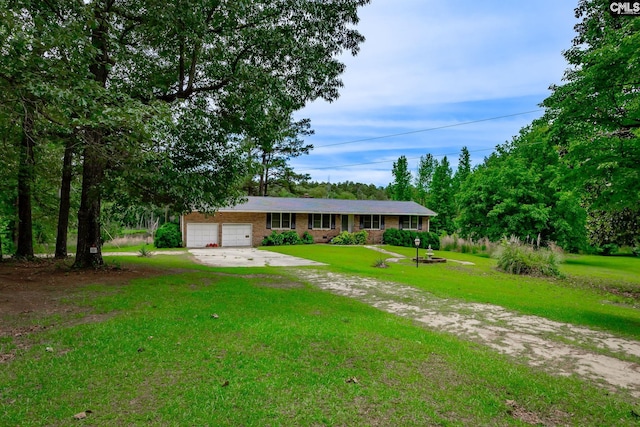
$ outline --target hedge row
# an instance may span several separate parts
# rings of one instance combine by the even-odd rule
[[[285,231],[281,233],[276,231],[272,231],[271,235],[264,238],[262,242],[261,241],[262,246],[275,246],[290,245],[311,244],[315,243],[313,237],[310,233],[306,232],[303,234],[302,238],[294,231]]]
[[[383,235],[383,243],[388,245],[408,247],[415,247],[415,239],[416,237],[420,238],[420,248],[426,249],[430,245],[432,249],[437,250],[440,248],[440,241],[438,236],[436,233],[428,232],[418,232],[409,230],[387,229]]]

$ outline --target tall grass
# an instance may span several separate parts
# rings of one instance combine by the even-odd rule
[[[495,253],[499,246],[498,244],[490,242],[488,238],[483,238],[476,241],[472,239],[464,239],[455,234],[449,235],[440,237],[440,249],[445,251],[487,256],[488,257],[492,256]]]
[[[117,237],[104,243],[103,248],[119,248],[135,246],[140,246],[146,244],[153,244],[153,238],[149,236],[138,234],[128,235],[120,237]]]
[[[561,251],[557,246],[552,246],[548,248],[536,248],[530,245],[524,244],[516,236],[511,238],[502,240],[499,249],[495,254],[497,261],[497,267],[501,270],[513,274],[521,275],[542,276],[556,277],[561,276],[559,265],[563,259]]]

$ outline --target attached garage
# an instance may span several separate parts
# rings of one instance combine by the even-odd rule
[[[252,246],[252,224],[222,224],[222,247],[248,247]]]
[[[213,244],[218,244],[218,223],[186,223],[186,247],[191,248],[201,248]]]

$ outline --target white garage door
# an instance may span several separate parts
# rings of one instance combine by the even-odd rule
[[[235,246],[252,246],[252,224],[222,224],[222,246],[226,247]]]
[[[187,223],[186,228],[187,232],[186,245],[189,248],[198,248],[205,247],[210,244],[218,243],[218,224],[214,223]]]

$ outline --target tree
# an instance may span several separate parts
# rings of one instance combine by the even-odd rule
[[[454,193],[458,192],[461,185],[467,178],[471,172],[471,165],[470,154],[468,149],[465,145],[461,150],[459,157],[459,161],[454,177],[453,183]]]
[[[310,144],[304,144],[302,137],[312,135],[313,131],[310,127],[310,121],[306,119],[294,122],[289,114],[284,118],[278,118],[270,114],[265,117],[266,122],[263,126],[268,129],[255,130],[250,133],[260,136],[248,139],[248,158],[253,164],[252,170],[258,177],[258,195],[263,196],[269,195],[269,184],[273,179],[277,179],[285,186],[291,186],[293,181],[303,180],[308,176],[295,174],[287,164],[290,159],[306,154],[314,147]]]
[[[175,166],[183,161],[190,162],[200,150],[189,132],[183,134],[190,141],[162,143],[161,137],[177,133],[169,128],[176,124],[190,122],[181,112],[196,105],[204,110],[197,126],[217,127],[215,143],[200,139],[207,152],[224,146],[223,158],[230,159],[238,151],[236,142],[248,136],[256,138],[263,135],[252,133],[251,122],[265,106],[266,99],[287,114],[318,98],[330,101],[337,98],[344,66],[337,58],[344,50],[356,54],[363,38],[352,26],[358,22],[357,12],[368,0],[339,0],[324,2],[288,0],[255,0],[247,2],[206,3],[187,0],[178,4],[146,0],[68,2],[52,0],[41,4],[25,1],[10,2],[4,10],[6,15],[58,31],[50,40],[51,48],[45,56],[66,64],[66,71],[53,81],[49,93],[63,94],[60,105],[66,111],[72,128],[78,130],[82,163],[82,188],[78,220],[78,242],[75,267],[101,265],[100,210],[106,187],[122,184],[124,176],[131,178],[139,170],[128,168],[135,160],[158,171],[170,172],[177,180],[170,183],[167,177],[140,170],[142,179],[130,179],[132,198],[162,199],[177,194],[182,209],[191,205],[185,201],[192,195],[210,210],[237,201],[239,194],[234,188],[236,172],[245,173],[232,166],[229,174],[213,175],[223,170],[225,165],[180,172]],[[9,63],[8,81],[18,76],[10,55],[2,55]],[[192,153],[169,153],[166,148],[188,147]],[[208,179],[212,183],[201,192],[198,186]]]
[[[407,159],[404,155],[398,158],[397,162],[393,163],[392,175],[394,179],[390,186],[390,191],[392,200],[404,201],[408,201],[412,199],[412,192],[413,192],[411,184],[412,178],[411,172],[409,171]]]
[[[55,251],[54,255],[56,259],[62,259],[66,258],[68,253],[67,244],[71,203],[71,186],[73,178],[73,165],[74,139],[68,138],[65,144],[64,149],[60,190],[60,197]]]
[[[501,146],[478,167],[471,174],[462,185],[458,196],[460,211],[457,222],[461,235],[473,238],[487,237],[494,241],[506,236],[513,235],[530,240],[540,235],[544,241],[554,241],[565,249],[576,250],[584,247],[586,215],[575,192],[563,188],[560,180],[566,168],[561,162],[554,147],[550,141],[549,127],[543,120],[521,130],[520,134],[509,143]]]
[[[455,231],[453,220],[455,215],[454,204],[454,198],[452,184],[452,170],[446,156],[440,162],[436,162],[431,185],[431,190],[428,201],[429,207],[434,210],[439,214],[430,222],[434,232],[440,233],[444,232],[449,234]]]
[[[421,156],[419,161],[416,178],[415,177],[416,200],[420,205],[426,206],[431,186],[434,170],[437,162],[429,152],[426,156]]]
[[[575,15],[582,20],[576,27],[577,33],[570,48],[563,54],[570,66],[565,72],[563,85],[551,87],[553,93],[543,103],[548,121],[552,124],[552,140],[558,147],[563,160],[569,167],[566,178],[571,185],[579,189],[588,196],[587,202],[593,210],[616,211],[636,208],[640,199],[640,130],[640,51],[640,17],[614,16],[609,12],[609,3],[605,0],[580,0]]]

